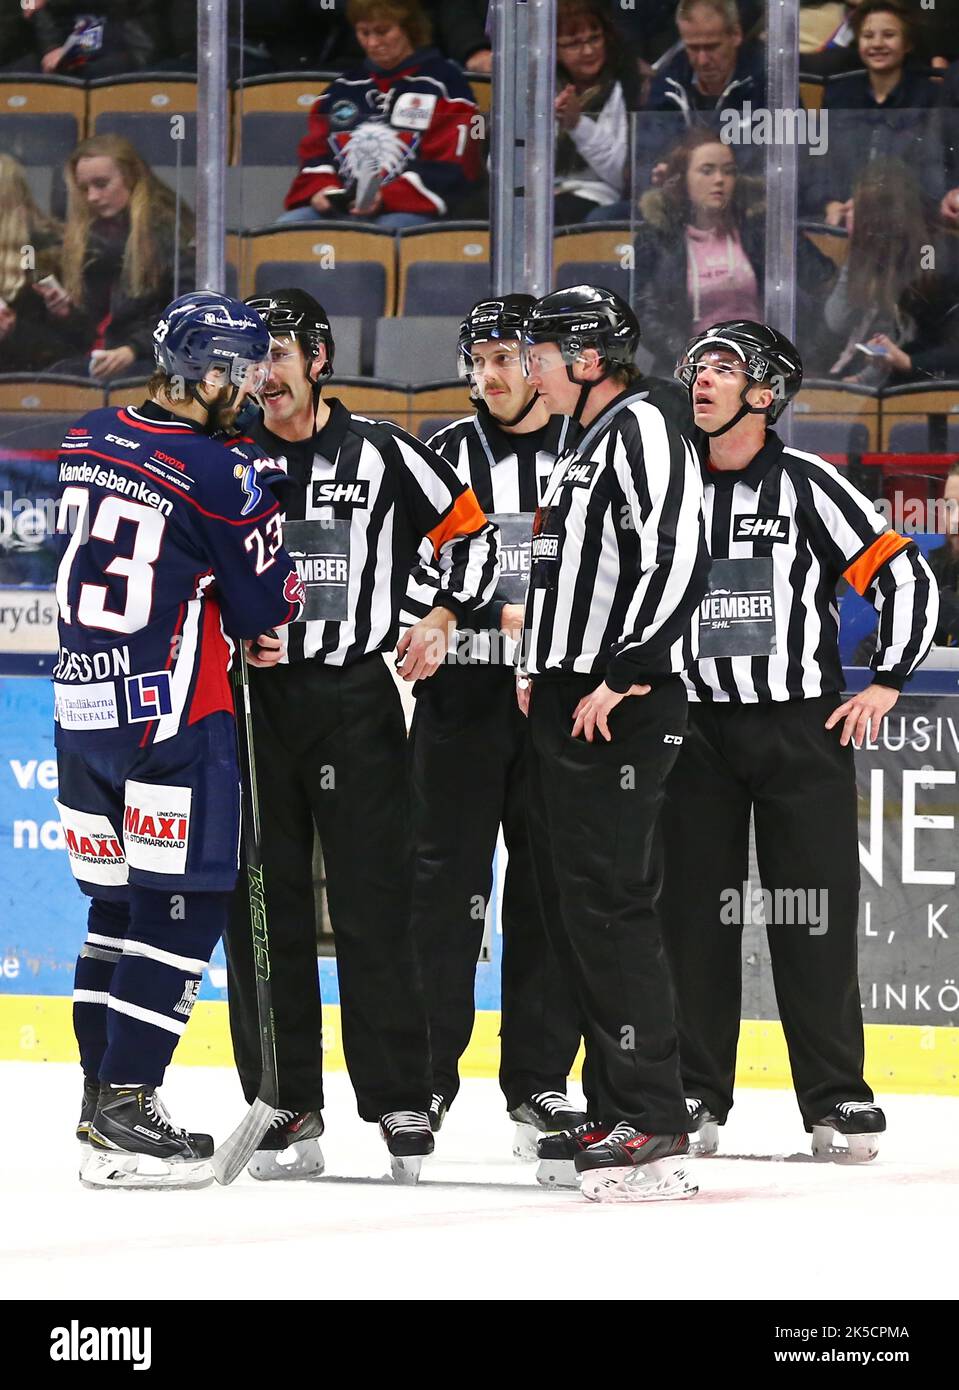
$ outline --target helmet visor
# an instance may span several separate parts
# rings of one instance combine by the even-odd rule
[[[205,374],[204,379],[209,385],[216,387],[233,386],[251,395],[258,395],[265,385],[269,374],[270,364],[268,359],[255,361],[250,359],[237,356],[230,359],[229,363],[211,365]]]
[[[691,386],[703,370],[708,369],[719,374],[735,375],[740,373],[748,375],[743,364],[736,364],[725,360],[713,353],[706,353],[693,360],[686,359],[676,367],[674,374],[687,388]]]
[[[521,364],[524,376],[528,378],[533,375],[539,376],[576,363],[581,359],[582,344],[576,339],[549,343],[523,343],[520,352]]]

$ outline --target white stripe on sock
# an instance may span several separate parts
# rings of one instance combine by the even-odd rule
[[[73,993],[73,998],[74,1002],[80,1002],[104,1005],[108,1004],[109,996],[107,991],[97,991],[81,989],[75,989]]]
[[[91,944],[107,947],[118,951],[122,951],[124,944],[124,938],[112,938],[91,932],[87,934],[86,941]]]
[[[147,1009],[116,997],[110,996],[108,1000],[108,1008],[148,1024],[161,1028],[181,1036],[186,1026],[185,1022],[179,1023],[155,1011]]]
[[[181,956],[135,939],[128,938],[123,945],[123,955],[142,956],[191,974],[202,975],[206,962],[202,960]]]

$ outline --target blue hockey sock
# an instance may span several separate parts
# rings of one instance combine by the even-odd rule
[[[100,1072],[102,1082],[159,1084],[186,1025],[199,991],[202,972],[226,925],[230,893],[170,893],[130,886],[130,923],[122,956],[115,968],[107,1008],[107,1046]]]
[[[92,1080],[98,1079],[107,1041],[107,1003],[116,964],[120,959],[129,924],[129,905],[124,902],[93,899],[90,904],[86,939],[77,960],[74,979],[73,1024],[84,1074]]]

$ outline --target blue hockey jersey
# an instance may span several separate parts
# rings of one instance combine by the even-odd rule
[[[149,402],[139,409],[100,409],[89,413],[66,433],[59,459],[60,502],[57,528],[69,536],[57,576],[60,648],[54,674],[57,747],[84,749],[157,744],[216,711],[234,712],[228,673],[233,649],[231,638],[250,638],[299,617],[305,591],[282,541],[280,507],[268,487],[269,467],[249,440],[215,440],[187,421]]]

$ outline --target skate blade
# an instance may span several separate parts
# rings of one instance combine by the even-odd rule
[[[249,1175],[258,1181],[303,1180],[320,1177],[325,1172],[325,1163],[318,1139],[314,1138],[293,1143],[283,1150],[275,1151],[262,1150],[256,1151],[247,1168]]]
[[[581,1174],[581,1190],[584,1197],[594,1202],[619,1202],[677,1200],[695,1196],[699,1190],[698,1185],[691,1181],[685,1169],[663,1159],[647,1165],[589,1170]]]
[[[689,1155],[693,1157],[707,1157],[715,1155],[718,1150],[718,1123],[713,1121],[707,1121],[700,1127],[699,1131],[689,1135]]]
[[[835,1131],[829,1126],[814,1126],[812,1133],[812,1154],[816,1160],[852,1164],[859,1164],[872,1161],[878,1156],[880,1134],[866,1134],[837,1136]],[[837,1137],[845,1140],[845,1144],[833,1142]]]
[[[390,1155],[391,1176],[394,1183],[398,1185],[410,1186],[418,1184],[420,1177],[424,1155],[404,1156]]]
[[[529,1162],[536,1160],[537,1156],[537,1141],[544,1134],[533,1125],[524,1123],[515,1123],[514,1135],[512,1147],[513,1156],[520,1161]]]
[[[152,1156],[118,1151],[104,1152],[92,1151],[80,1172],[80,1182],[83,1187],[94,1190],[112,1189],[167,1190],[209,1187],[215,1179],[209,1160],[185,1161],[170,1161]]]
[[[551,1159],[544,1159],[539,1162],[536,1173],[536,1182],[545,1187],[578,1189],[580,1185],[579,1175],[576,1171],[573,1160]]]

